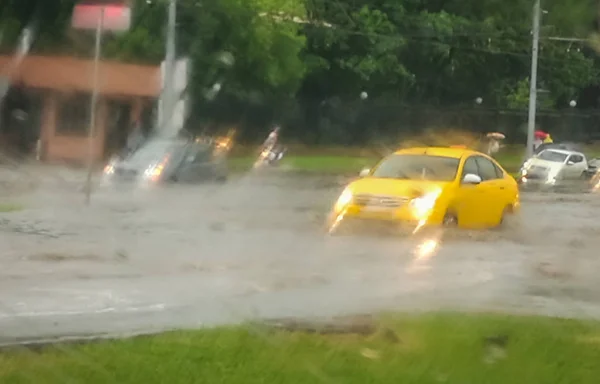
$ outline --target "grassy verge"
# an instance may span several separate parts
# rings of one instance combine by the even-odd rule
[[[170,333],[157,336],[76,346],[48,347],[40,351],[17,350],[0,353],[0,383],[63,383],[68,382],[103,383],[229,383],[233,384],[270,383],[500,383],[597,383],[600,376],[600,325],[591,322],[535,317],[517,317],[497,315],[430,314],[407,317],[390,317],[381,321],[377,331],[370,335],[347,334],[335,335],[321,335],[280,331],[267,331],[249,327],[234,327]]]
[[[19,211],[23,209],[23,206],[19,204],[11,203],[0,203],[0,213],[7,213]]]
[[[352,173],[358,173],[362,168],[374,165],[379,159],[375,157],[352,156],[344,155],[305,155],[301,156],[286,156],[282,161],[282,167],[302,172],[329,173],[335,174]],[[256,159],[252,157],[245,156],[243,157],[235,157],[229,160],[230,166],[233,171],[243,172],[250,169]]]
[[[300,155],[289,155],[284,158],[281,165],[286,168],[298,171],[305,172],[340,174],[349,174],[358,173],[362,168],[374,165],[382,158],[374,155],[360,155],[328,154],[325,149],[322,154]],[[511,173],[517,172],[522,162],[522,154],[516,153],[504,153],[497,157],[498,161]],[[250,156],[237,156],[230,159],[230,166],[233,171],[243,172],[249,170],[256,159]]]
[[[374,166],[383,156],[373,149],[357,148],[316,148],[310,149],[304,148],[290,149],[288,154],[282,161],[282,165],[286,168],[304,172],[329,173],[336,174],[357,174],[362,168]],[[524,159],[524,146],[510,146],[505,148],[495,157],[502,166],[511,174],[517,173]],[[229,163],[233,171],[245,171],[250,169],[256,159],[256,155],[250,155],[248,149],[236,153]],[[600,157],[600,147],[587,147],[585,151],[589,158]]]

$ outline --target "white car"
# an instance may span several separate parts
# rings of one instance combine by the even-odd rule
[[[590,175],[590,168],[587,158],[583,153],[571,150],[555,149],[545,149],[530,159],[525,162],[521,169],[519,182],[523,184],[528,184],[533,183],[537,184],[554,185],[562,181],[588,179]]]

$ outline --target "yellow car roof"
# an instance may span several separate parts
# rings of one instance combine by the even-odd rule
[[[435,156],[442,156],[446,157],[459,158],[473,154],[480,154],[482,153],[463,147],[455,146],[457,147],[419,147],[403,149],[396,151],[395,154],[421,154]]]

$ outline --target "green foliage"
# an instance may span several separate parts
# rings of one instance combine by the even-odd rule
[[[266,120],[278,118],[288,109],[302,125],[327,126],[332,136],[348,134],[348,121],[358,119],[358,109],[346,114],[346,121],[335,121],[323,110],[308,112],[313,103],[329,107],[344,102],[349,105],[357,101],[360,92],[367,91],[370,99],[383,100],[388,104],[414,104],[441,107],[471,105],[475,98],[482,97],[486,107],[523,109],[528,103],[528,80],[530,68],[532,5],[531,0],[404,0],[400,1],[378,0],[228,0],[212,1],[178,0],[177,52],[191,58],[193,68],[190,88],[196,116],[204,119],[235,120],[256,112],[264,115]],[[571,99],[577,99],[584,88],[599,84],[597,60],[585,41],[562,41],[554,38],[563,36],[586,38],[591,35],[596,15],[596,5],[594,1],[546,0],[543,4],[539,67],[539,87],[545,90],[539,105],[545,108],[561,108]],[[15,45],[21,28],[37,16],[40,28],[34,51],[45,53],[55,52],[91,55],[93,46],[91,33],[72,32],[68,24],[74,0],[5,0],[0,8],[2,46],[5,51]],[[164,55],[168,0],[134,0],[133,28],[125,34],[106,37],[103,49],[104,57],[134,62],[159,63]],[[288,100],[299,100],[301,108],[290,108]],[[223,86],[218,94],[209,90],[217,82]],[[593,37],[591,47],[598,48],[600,38]],[[224,62],[222,57],[234,57],[232,62]],[[259,112],[249,110],[256,108],[267,108]]]
[[[519,109],[526,108],[528,104],[529,100],[530,84],[529,77],[527,79],[520,81],[515,85],[514,89],[510,90],[505,88],[504,90],[506,97],[506,102],[510,108]]]

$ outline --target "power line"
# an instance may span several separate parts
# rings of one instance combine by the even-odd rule
[[[574,42],[591,42],[592,40],[588,38],[565,37],[552,36],[548,37],[544,37],[541,39],[544,39],[554,41]]]
[[[451,48],[463,51],[478,52],[493,55],[504,55],[530,59],[531,55],[529,52],[523,51],[512,51],[501,49],[482,48],[474,47],[468,47],[454,44],[450,42],[439,40],[435,37],[422,38],[417,36],[404,35],[400,34],[396,35],[388,35],[376,33],[368,33],[359,31],[355,31],[341,28],[335,28],[338,30],[350,35],[396,40],[403,42],[410,41],[422,44],[441,45]],[[548,62],[564,63],[568,58],[545,57],[543,61]],[[508,39],[495,39],[495,41],[510,43],[514,43],[516,40]]]

